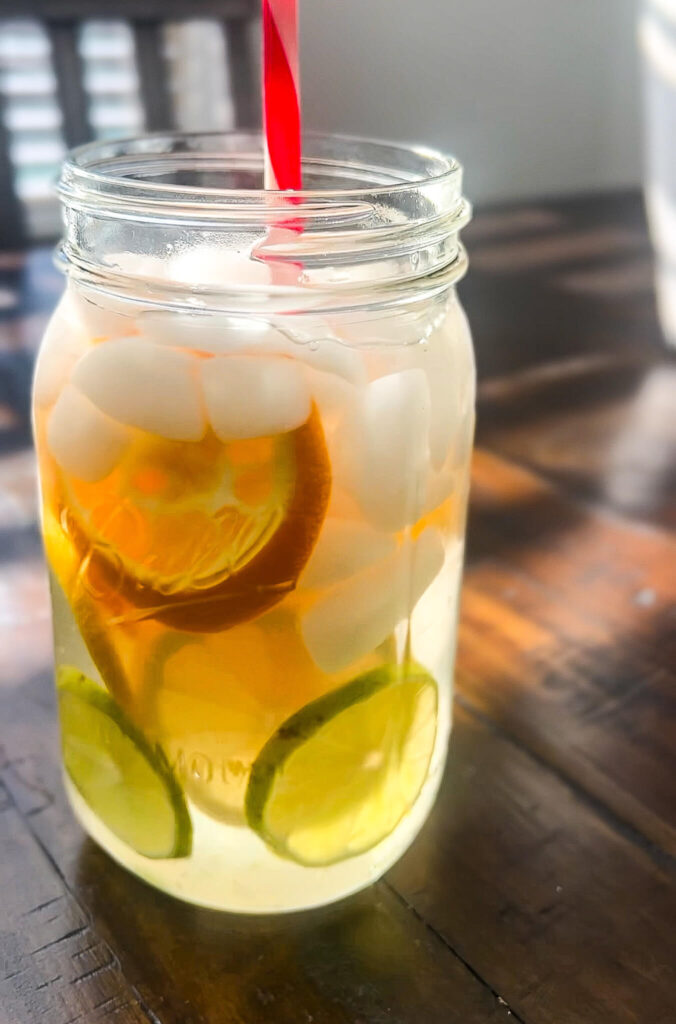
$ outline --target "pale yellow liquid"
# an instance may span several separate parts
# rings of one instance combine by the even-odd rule
[[[331,651],[310,641],[307,623],[316,606],[336,592],[336,584],[306,587],[302,570],[271,597],[278,580],[252,579],[230,599],[228,588],[242,570],[270,547],[281,522],[290,522],[300,479],[305,493],[302,509],[281,550],[263,566],[285,579],[294,563],[294,546],[313,550],[327,524],[343,517],[350,524],[368,523],[337,469],[330,437],[340,414],[315,405],[302,447],[292,434],[226,445],[210,434],[198,442],[171,442],[137,429],[111,472],[95,482],[84,482],[65,471],[49,447],[49,420],[53,406],[37,409],[36,428],[43,494],[45,544],[52,572],[56,665],[73,665],[106,688],[149,740],[161,746],[185,794],[193,829],[191,856],[154,861],[137,853],[110,832],[67,778],[67,790],[75,812],[87,832],[120,863],[163,891],[208,907],[254,913],[300,909],[336,900],[373,882],[401,855],[425,821],[440,781],[450,728],[451,683],[463,541],[471,423],[464,423],[452,490],[423,510],[416,521],[389,533],[396,552],[416,551],[419,537],[433,533],[442,555],[407,612],[396,614],[389,632],[368,649],[356,644],[354,656],[334,668]],[[425,783],[399,824],[372,849],[329,866],[307,867],[276,854],[245,824],[244,799],[251,765],[264,744],[290,715],[372,667],[398,665],[411,658],[425,667],[439,687],[436,738]],[[363,583],[386,590],[399,584],[377,565],[364,569]],[[236,489],[245,503],[225,521],[219,511]],[[405,554],[396,557],[404,583],[410,574]],[[199,619],[200,607],[214,620],[205,631]],[[335,619],[337,636],[346,622]],[[139,580],[145,596],[137,597]]]
[[[437,736],[427,778],[417,800],[392,833],[371,850],[336,864],[314,868],[295,864],[271,851],[252,830],[206,814],[203,809],[207,805],[203,797],[196,804],[188,795],[188,807],[193,826],[193,852],[188,858],[152,860],[137,854],[110,831],[92,811],[65,775],[65,785],[74,812],[88,834],[117,861],[154,886],[177,897],[211,908],[248,913],[282,912],[312,907],[335,901],[367,886],[379,878],[406,850],[422,826],[434,801],[443,771],[451,719],[451,688],[448,675],[450,656],[438,657],[436,679],[442,679],[445,670],[447,682],[439,688]],[[69,623],[55,622],[55,632],[62,640],[57,653],[65,663],[81,665],[92,672],[91,661],[76,638],[76,628],[72,618]],[[439,583],[439,600],[444,602],[436,613],[452,617],[442,584],[453,584],[459,573],[460,549],[456,548],[449,556],[447,567]],[[192,767],[203,773],[206,754],[198,751]],[[204,793],[203,776],[196,776],[195,783]],[[427,613],[433,612],[434,595],[430,595]],[[61,607],[66,619],[69,613]]]

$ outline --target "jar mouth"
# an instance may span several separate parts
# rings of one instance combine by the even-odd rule
[[[118,140],[93,142],[70,150],[64,162],[58,190],[64,199],[83,198],[89,193],[138,204],[149,202],[170,206],[255,207],[264,204],[267,213],[277,203],[301,205],[314,200],[324,201],[381,199],[425,186],[460,194],[462,168],[455,158],[429,148],[366,139],[353,136],[305,132],[302,158],[304,189],[280,191],[264,189],[264,140],[261,132],[230,132],[218,133],[158,133]]]
[[[267,263],[274,271],[268,291],[302,298],[320,306],[331,305],[326,293],[359,292],[358,302],[373,303],[375,288],[412,288],[422,278],[442,275],[447,285],[462,276],[467,261],[457,234],[470,217],[470,207],[462,195],[462,168],[456,160],[433,149],[309,132],[303,137],[303,190],[275,191],[263,189],[265,148],[262,134],[238,131],[227,133],[164,133],[117,141],[96,142],[73,150],[65,160],[58,188],[65,210],[65,236],[60,254],[68,271],[96,286],[125,293],[142,288],[175,305],[222,309],[262,303],[254,283],[202,282],[185,287],[176,279],[167,287],[165,272],[157,274],[158,265],[199,246],[238,253],[258,265]],[[133,257],[134,268],[130,275],[117,257],[125,252]],[[143,269],[145,256],[151,256],[155,270]]]

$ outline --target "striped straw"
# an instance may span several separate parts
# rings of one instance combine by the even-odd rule
[[[266,149],[265,188],[279,190],[302,188],[298,28],[298,0],[262,0],[263,26],[263,98],[264,130]]]

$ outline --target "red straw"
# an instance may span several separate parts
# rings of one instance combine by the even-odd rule
[[[301,165],[301,143],[298,30],[298,0],[263,0],[263,106],[266,153],[265,188],[280,190],[302,188]]]

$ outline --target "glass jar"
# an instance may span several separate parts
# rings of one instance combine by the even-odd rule
[[[67,792],[75,813],[90,836],[130,871],[183,900],[232,911],[275,912],[331,902],[377,879],[407,849],[429,812],[443,771],[450,725],[452,674],[474,414],[475,374],[469,329],[454,288],[467,263],[457,233],[468,218],[458,163],[434,152],[333,137],[306,135],[302,193],[263,192],[263,148],[259,135],[172,135],[84,146],[66,160],[60,183],[66,233],[58,257],[68,282],[40,349],[34,388],[34,418],[41,484],[43,532],[53,594],[57,689]]]

